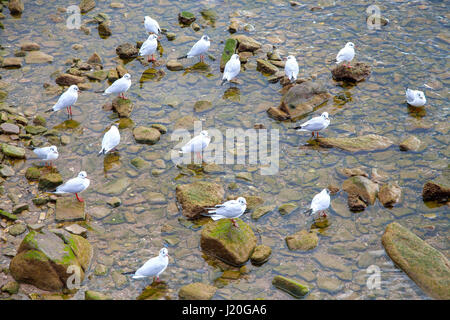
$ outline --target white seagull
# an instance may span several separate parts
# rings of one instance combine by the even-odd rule
[[[52,161],[57,159],[59,155],[58,151],[56,146],[53,145],[49,147],[37,148],[33,149],[33,151],[37,156],[40,159],[45,161],[47,165],[47,161],[51,162]]]
[[[329,207],[330,205],[330,191],[327,189],[323,189],[322,191],[314,196],[311,202],[310,209],[306,210],[304,213],[314,214],[318,212],[323,214],[323,216],[327,216],[325,212]]]
[[[406,99],[408,104],[413,106],[416,107],[421,107],[425,105],[426,104],[426,100],[425,96],[423,92],[418,90],[412,90],[408,88],[406,91]]]
[[[155,54],[158,44],[157,40],[158,36],[154,34],[150,34],[148,38],[142,45],[139,51],[139,55],[142,56],[148,55],[148,62],[157,60],[154,57],[154,52]],[[150,54],[152,57],[151,61],[150,59]]]
[[[201,153],[203,150],[207,148],[212,138],[208,136],[208,132],[206,130],[202,130],[199,135],[193,138],[187,143],[182,147],[180,153],[185,154],[183,153],[188,153],[195,152],[197,156],[197,158],[202,158]]]
[[[44,112],[48,112],[57,111],[61,109],[66,108],[67,112],[69,116],[72,116],[72,112],[71,108],[76,102],[78,98],[78,94],[80,91],[77,85],[71,85],[60,97],[55,105],[50,109]]]
[[[299,71],[299,67],[296,58],[293,56],[291,55],[287,57],[285,65],[285,73],[291,82],[297,80],[297,78]]]
[[[240,59],[238,54],[233,54],[228,61],[225,66],[222,81],[222,86],[227,80],[228,82],[237,76],[240,72],[241,66]]]
[[[123,75],[123,77],[115,81],[104,91],[103,95],[107,95],[112,93],[114,94],[118,94],[120,98],[120,94],[122,94],[121,98],[126,99],[123,92],[125,92],[130,88],[131,84],[131,75],[127,73]]]
[[[160,27],[157,21],[148,16],[145,16],[144,21],[144,25],[147,32],[156,34],[157,36],[161,31]]]
[[[207,35],[203,35],[200,40],[196,42],[187,55],[178,58],[178,59],[191,58],[196,56],[200,56],[200,60],[203,62],[204,55],[208,50],[210,46],[210,39]]]
[[[346,43],[345,47],[340,50],[336,57],[336,64],[338,64],[345,61],[346,63],[347,61],[347,67],[350,68],[352,67],[348,64],[351,62],[355,55],[354,44],[351,42],[347,42],[349,43]]]
[[[203,213],[202,215],[210,217],[215,221],[220,219],[229,218],[235,227],[238,227],[234,219],[239,217],[245,212],[247,203],[245,197],[240,197],[236,200],[231,200],[227,201],[220,205],[216,205],[215,208],[207,208],[208,214]]]
[[[78,193],[82,192],[83,191],[89,187],[90,181],[87,177],[87,173],[84,171],[79,172],[79,173],[77,177],[70,179],[65,183],[57,187],[55,192],[51,192],[51,193],[58,194],[73,193],[75,194],[78,201],[83,202],[85,201],[82,198],[78,197]]]
[[[168,265],[169,260],[168,257],[169,256],[167,248],[163,248],[159,251],[159,255],[150,259],[141,267],[137,271],[133,272],[126,272],[121,274],[133,274],[132,279],[141,279],[149,277],[153,277],[154,281],[156,276],[156,281],[159,282],[159,276],[164,272]]]
[[[120,142],[120,135],[117,124],[113,124],[109,130],[105,133],[103,138],[102,141],[102,148],[98,155],[99,157],[101,154],[105,154],[115,149],[115,148]]]
[[[328,127],[330,123],[330,120],[328,116],[328,112],[324,112],[320,115],[322,116],[315,117],[298,126],[292,128],[298,131],[309,131],[312,133],[312,137],[314,137],[314,132],[317,132],[317,139],[319,136],[319,131],[320,131]]]

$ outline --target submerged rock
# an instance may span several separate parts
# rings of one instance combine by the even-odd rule
[[[184,69],[184,67],[181,62],[180,62],[176,60],[169,60],[166,64],[166,68],[171,71],[179,71]]]
[[[350,64],[351,68],[349,68],[341,64],[334,67],[331,72],[334,80],[339,81],[359,82],[364,80],[370,76],[371,72],[371,67],[367,64],[360,62],[356,62],[358,63]]]
[[[303,285],[292,279],[287,278],[283,276],[278,275],[273,278],[272,283],[277,288],[286,292],[292,296],[296,298],[301,298],[308,294],[309,293],[309,289],[307,286]]]
[[[448,202],[450,198],[450,165],[442,172],[444,173],[431,181],[427,182],[424,186],[422,191],[422,195],[423,201],[431,201]]]
[[[272,250],[269,246],[263,245],[258,245],[254,250],[250,258],[253,265],[260,265],[268,261],[269,258],[272,252]]]
[[[161,135],[160,131],[154,128],[150,128],[142,126],[139,126],[133,129],[133,135],[137,143],[143,143],[152,145],[159,141]]]
[[[399,267],[421,288],[430,296],[436,299],[450,300],[450,265],[445,255],[428,244],[413,233],[398,223],[395,222],[388,225],[382,237],[382,243],[387,253],[394,263]]]
[[[200,244],[203,251],[229,264],[236,266],[242,265],[247,262],[256,246],[257,239],[252,230],[246,223],[239,219],[235,219],[239,227],[234,227],[230,219],[220,219],[222,220],[208,222],[203,228],[201,235],[201,240]]]
[[[71,196],[70,198],[68,197],[62,198],[58,198],[56,202],[55,215],[55,221],[72,221],[85,220],[85,202],[79,202],[76,198]]]
[[[217,289],[216,287],[202,283],[198,282],[194,283],[192,283],[188,285],[181,287],[178,293],[179,298],[185,300],[211,300],[214,295]]]
[[[27,64],[31,64],[48,63],[53,62],[54,58],[50,55],[40,51],[30,51],[25,57],[25,61]]]
[[[316,232],[309,232],[306,230],[301,230],[296,233],[292,235],[286,237],[285,240],[290,250],[299,250],[306,251],[314,249],[317,245],[319,240]]]
[[[21,68],[22,66],[22,59],[19,57],[7,57],[6,59],[5,57],[1,63],[1,66],[5,68]]]
[[[93,255],[93,250],[89,242],[83,238],[59,229],[50,231],[45,229],[40,232],[30,231],[21,243],[16,256],[11,260],[9,270],[16,281],[31,284],[43,290],[54,291],[59,291],[67,287],[68,279],[74,272],[79,272],[80,280],[83,281],[85,273],[89,266]],[[72,270],[67,270],[70,266]],[[74,271],[74,267],[78,270]]]
[[[90,290],[86,290],[85,293],[85,300],[112,300],[112,297],[111,297],[100,292]]]
[[[60,173],[56,172],[51,172],[43,173],[41,170],[39,180],[39,184],[38,188],[41,190],[53,190],[58,186],[63,183],[63,179]]]
[[[176,188],[176,197],[182,208],[182,214],[189,218],[197,218],[207,208],[213,207],[218,204],[222,203],[225,192],[222,186],[215,183],[203,181],[195,181],[197,182],[183,185],[178,185]]]
[[[321,146],[326,147],[334,147],[339,148],[343,150],[353,152],[382,150],[390,147],[394,142],[385,137],[374,134],[367,134],[369,135],[360,136],[352,138],[324,138],[320,137],[317,140]]]
[[[129,43],[119,45],[116,49],[116,54],[122,59],[128,59],[137,57],[139,51],[137,47]]]
[[[389,184],[382,185],[379,190],[378,194],[378,198],[381,203],[386,207],[392,207],[392,206],[400,201],[402,190],[399,186],[391,183],[387,183]]]
[[[81,13],[86,13],[94,8],[96,4],[95,0],[81,0],[79,6]]]
[[[411,136],[409,137],[400,143],[399,147],[401,151],[417,151],[419,150],[421,145],[421,141],[416,137],[415,136]]]

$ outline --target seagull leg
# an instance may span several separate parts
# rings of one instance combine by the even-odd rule
[[[154,58],[154,54],[152,54],[152,58],[151,61],[155,62],[157,60]]]
[[[79,197],[77,193],[75,193],[76,197],[79,202],[84,202],[84,198],[83,200],[81,197]]]
[[[314,131],[312,131],[312,137],[314,137]]]
[[[73,116],[71,106],[69,106],[70,114],[72,116]]]
[[[156,278],[156,281],[157,283],[160,282],[159,277],[158,275]]]
[[[316,132],[316,135],[318,139],[319,137],[319,132]]]

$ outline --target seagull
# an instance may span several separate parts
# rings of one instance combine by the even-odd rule
[[[324,218],[325,217],[327,216],[325,212],[329,207],[330,205],[330,191],[327,189],[323,189],[322,191],[314,196],[311,202],[310,209],[306,210],[304,213],[314,214],[318,212],[323,214]]]
[[[186,153],[195,152],[197,156],[197,158],[202,158],[201,153],[203,150],[207,148],[212,138],[208,136],[208,132],[206,130],[202,130],[198,136],[196,136],[183,146],[179,152],[183,154]]]
[[[82,198],[78,197],[78,193],[82,192],[83,191],[89,187],[90,181],[87,177],[87,173],[84,171],[80,171],[77,177],[70,179],[65,183],[57,187],[55,192],[50,192],[56,194],[75,193],[77,200],[81,202],[85,202]]]
[[[225,218],[229,218],[235,227],[238,227],[234,219],[239,217],[245,212],[247,203],[245,197],[240,197],[236,200],[231,200],[227,201],[220,205],[216,205],[215,208],[207,208],[209,214],[202,214],[202,215],[210,217],[215,221]]]
[[[139,51],[139,56],[151,55],[152,57],[151,61],[149,56],[148,58],[148,62],[152,61],[156,61],[153,56],[157,48],[158,43],[157,42],[157,38],[158,38],[156,34],[150,34],[148,38],[142,45]]]
[[[157,21],[148,16],[145,16],[144,21],[144,25],[147,32],[156,34],[157,36],[161,31],[160,27]]]
[[[44,112],[48,112],[57,111],[61,109],[66,108],[67,112],[69,116],[72,116],[72,112],[71,108],[76,102],[78,98],[78,94],[80,91],[77,85],[71,85],[60,97],[55,105],[50,109]]]
[[[416,107],[421,107],[425,105],[426,104],[426,100],[425,96],[423,92],[418,90],[412,90],[408,88],[406,91],[406,99],[408,104],[413,106]]]
[[[102,142],[102,148],[98,155],[99,157],[101,154],[105,154],[112,150],[115,150],[115,148],[120,142],[120,135],[117,124],[113,124],[109,130],[105,133]]]
[[[330,120],[328,116],[328,112],[324,112],[320,115],[322,116],[315,117],[300,125],[292,128],[298,131],[311,131],[312,135],[313,138],[314,136],[314,132],[317,132],[317,139],[319,136],[319,131],[320,131],[328,127],[330,123]]]
[[[351,42],[347,42],[349,43],[346,43],[345,47],[340,50],[336,57],[336,64],[338,64],[344,61],[348,62],[346,67],[350,68],[352,67],[348,64],[351,62],[355,55],[354,44]]]
[[[159,251],[159,255],[150,259],[141,267],[137,271],[133,272],[129,272],[121,273],[125,275],[128,274],[133,274],[132,279],[141,279],[149,277],[153,277],[154,281],[156,276],[156,282],[159,282],[159,276],[164,272],[168,265],[169,260],[168,257],[169,256],[167,248],[163,248]]]
[[[227,80],[228,82],[237,76],[240,72],[241,66],[240,59],[238,54],[233,54],[228,61],[225,66],[222,81],[222,86]]]
[[[47,165],[47,161],[51,162],[52,161],[57,159],[59,155],[58,151],[56,146],[53,145],[49,147],[37,148],[33,149],[33,151],[37,156],[40,159],[45,161]]]
[[[295,57],[291,55],[287,57],[285,65],[285,73],[291,82],[297,80],[297,78],[299,71],[299,67]]]
[[[104,91],[103,95],[112,94],[110,93],[119,94],[119,98],[121,93],[122,95],[122,99],[126,99],[124,95],[124,91],[125,92],[130,88],[131,84],[131,74],[127,73],[123,75],[123,77],[115,81]]]
[[[208,50],[210,46],[210,39],[207,35],[203,35],[200,40],[196,42],[187,55],[178,58],[178,59],[191,58],[195,56],[200,56],[200,61],[203,62],[204,55]]]

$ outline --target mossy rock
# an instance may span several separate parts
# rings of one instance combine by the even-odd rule
[[[208,222],[203,228],[201,235],[201,248],[208,254],[234,266],[240,266],[247,262],[256,246],[257,239],[249,225],[239,219],[235,219],[239,227],[234,227],[230,219],[220,219],[222,220]]]
[[[133,105],[130,99],[124,99],[117,97],[113,99],[112,103],[112,107],[115,112],[122,118],[122,117],[127,118],[130,116],[133,109]]]
[[[281,215],[284,215],[289,214],[298,208],[298,206],[294,203],[287,203],[278,207],[278,210]]]
[[[39,169],[40,168],[32,167],[28,167],[25,173],[25,177],[29,180],[33,181],[35,180],[39,180],[41,173]]]
[[[306,251],[314,249],[317,245],[319,240],[316,232],[309,232],[306,230],[300,230],[300,231],[292,235],[286,237],[285,240],[290,250],[299,250]]]
[[[217,289],[216,287],[202,283],[196,282],[198,283],[192,283],[181,287],[178,293],[179,298],[185,300],[211,300],[214,295]]]
[[[41,174],[40,178],[39,179],[39,184],[38,188],[41,190],[52,190],[63,183],[62,175],[57,172],[48,172],[50,173]]]
[[[183,210],[182,211],[183,215],[189,218],[195,218],[205,211],[205,208],[213,207],[218,204],[222,203],[225,191],[222,186],[211,182],[201,181],[197,181],[193,183],[182,185],[178,185],[176,188],[176,196],[178,201],[181,205]]]
[[[381,240],[386,252],[396,265],[401,269],[426,293],[435,299],[450,300],[450,265],[448,259],[442,253],[425,242],[409,230],[397,223],[393,222],[387,226]]]
[[[26,126],[25,127],[25,131],[30,134],[35,135],[37,135],[45,133],[47,130],[48,129],[44,127],[39,125],[35,126],[30,125]]]
[[[168,293],[168,286],[166,283],[162,282],[155,282],[150,285],[146,287],[145,288],[141,294],[137,297],[137,300],[158,300],[162,299],[166,297]]]
[[[258,245],[253,252],[250,259],[251,259],[252,264],[256,265],[260,265],[266,262],[269,258],[271,254],[272,250],[269,246],[263,245]]]
[[[1,149],[4,155],[5,155],[12,158],[18,158],[22,159],[25,158],[25,149],[23,149],[23,148],[10,145],[3,143]]]
[[[133,135],[136,141],[136,142],[141,143],[148,144],[152,145],[159,141],[161,136],[161,132],[158,129],[145,127],[143,126],[138,126],[133,129]]]
[[[111,297],[100,292],[88,290],[86,291],[85,292],[85,300],[112,300],[112,297]]]
[[[383,150],[388,148],[394,143],[389,139],[379,135],[373,134],[364,135],[352,138],[318,138],[319,145],[325,147],[333,147],[352,152],[368,151],[372,151]]]
[[[279,289],[284,291],[296,298],[301,298],[305,296],[309,293],[309,288],[306,286],[301,284],[294,280],[278,275],[272,280],[272,284]]]
[[[183,12],[179,13],[178,18],[180,24],[187,26],[193,23],[196,19],[195,15],[190,12],[186,11],[181,11]]]
[[[374,204],[378,194],[379,188],[378,184],[374,182],[363,176],[353,176],[344,181],[342,188],[345,191],[350,195],[357,195],[367,203],[372,205]]]
[[[1,209],[0,210],[0,218],[3,218],[14,221],[18,219],[16,215],[13,214],[8,212]]]
[[[275,205],[269,205],[265,206],[262,206],[258,207],[252,212],[251,217],[252,219],[257,220],[264,216],[265,215],[271,212],[275,209]]]
[[[223,72],[226,64],[230,59],[233,54],[235,53],[237,48],[238,42],[236,39],[230,38],[226,40],[224,49],[222,55],[220,63],[220,68],[221,72]]]

